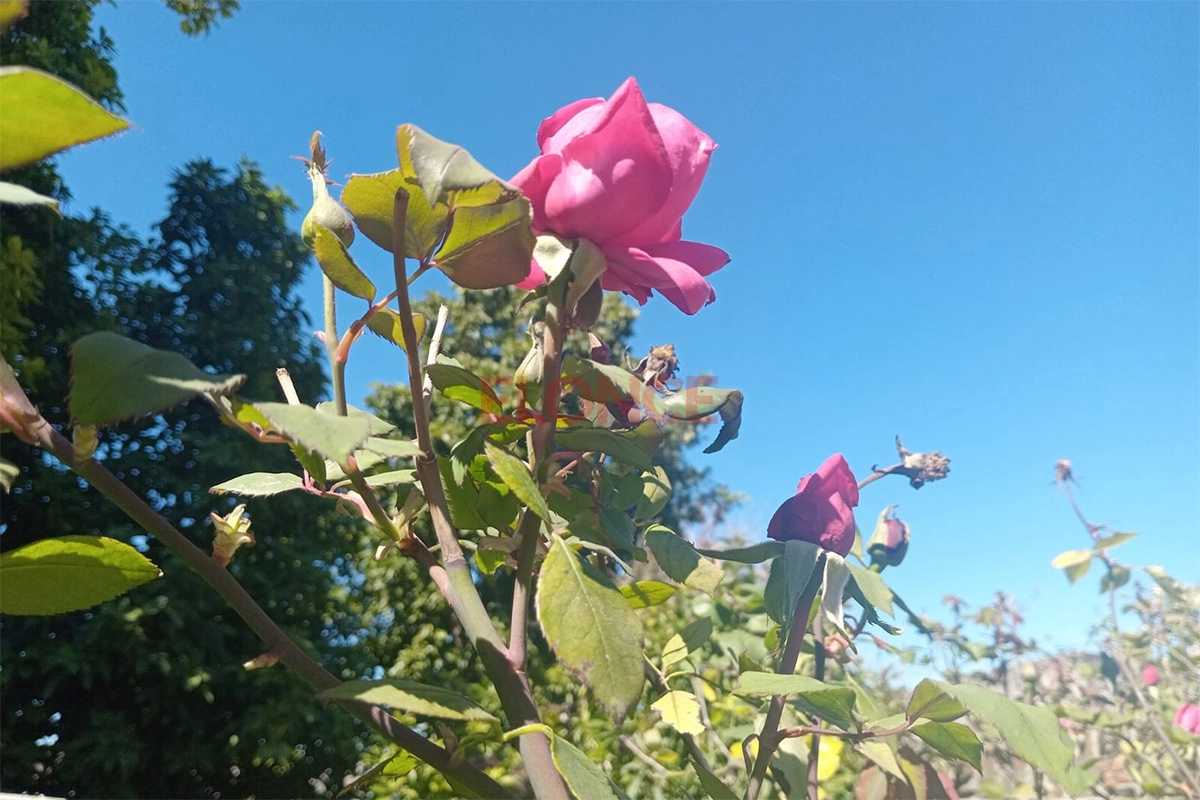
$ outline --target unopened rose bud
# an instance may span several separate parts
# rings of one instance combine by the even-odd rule
[[[896,445],[902,466],[897,472],[910,478],[910,484],[914,489],[918,489],[926,483],[942,479],[948,476],[950,459],[946,457],[939,451],[928,453],[914,453],[907,450],[903,447],[900,437],[896,436]]]
[[[895,567],[900,565],[904,559],[910,540],[910,530],[908,525],[894,516],[895,504],[884,509],[879,518],[874,531],[867,545],[867,551],[874,565]]]
[[[246,671],[270,667],[275,665],[279,660],[279,653],[275,651],[268,651],[246,662],[242,666]]]
[[[1153,665],[1147,664],[1144,668],[1142,674],[1142,680],[1144,685],[1148,687],[1156,686],[1159,683],[1160,677],[1159,671]]]
[[[216,534],[214,539],[212,556],[223,566],[228,566],[236,550],[247,544],[253,544],[254,538],[250,530],[251,520],[244,516],[245,504],[240,504],[223,518],[214,512],[210,514],[210,518],[216,528]]]
[[[541,394],[544,372],[544,355],[542,334],[544,329],[544,324],[539,322],[530,327],[530,334],[532,341],[529,351],[517,369],[514,375],[514,383],[526,398],[526,402],[530,403]]]
[[[311,247],[316,235],[316,226],[324,227],[334,233],[347,248],[353,242],[355,234],[352,218],[346,210],[330,196],[327,186],[329,182],[326,176],[327,163],[324,149],[320,142],[320,132],[315,132],[310,143],[311,159],[300,158],[307,168],[313,191],[313,205],[302,222],[301,231],[302,238],[306,245]]]

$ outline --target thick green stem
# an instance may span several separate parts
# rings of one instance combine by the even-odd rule
[[[346,416],[348,412],[345,395],[345,362],[338,359],[337,352],[340,344],[338,335],[336,317],[336,288],[328,277],[323,275],[323,300],[325,345],[330,359],[335,407],[338,416]]]
[[[105,468],[93,459],[77,460],[71,443],[42,418],[31,427],[36,443],[86,480],[145,530],[161,541],[211,586],[280,660],[319,692],[338,686],[341,682],[296,644],[270,617],[226,569],[201,550]],[[511,797],[510,793],[486,774],[459,759],[400,723],[382,708],[366,703],[348,703],[347,707],[355,716],[439,771],[472,788],[482,797]]]
[[[786,701],[786,695],[773,695],[770,701],[762,729],[758,737],[758,751],[743,800],[756,800],[762,787],[766,773],[779,742],[779,726]],[[794,674],[815,596],[805,592],[797,601],[793,614],[783,653],[777,670],[779,674],[789,675]]]
[[[820,735],[813,733],[810,742],[807,782],[807,792],[809,800],[818,800],[819,745]],[[822,615],[818,614],[813,626],[815,659],[814,676],[818,681],[823,681],[825,676],[825,651],[823,639],[822,620]]]
[[[542,724],[526,675],[509,661],[508,652],[479,595],[452,522],[432,442],[429,413],[419,394],[423,385],[422,368],[407,281],[404,237],[407,218],[408,193],[401,188],[395,193],[393,217],[393,266],[408,372],[417,442],[420,452],[415,461],[448,579],[451,606],[478,653],[499,697],[510,727],[515,728]],[[570,794],[554,762],[549,739],[541,730],[532,729],[518,739],[521,755],[538,800],[569,800]]]

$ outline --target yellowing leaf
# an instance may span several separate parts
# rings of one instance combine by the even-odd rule
[[[699,734],[705,731],[700,719],[700,707],[695,697],[692,693],[684,691],[670,691],[653,703],[651,707],[662,715],[663,720],[669,725],[682,734]]]

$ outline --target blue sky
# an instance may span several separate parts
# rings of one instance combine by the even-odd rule
[[[983,604],[999,588],[1017,595],[1038,638],[1077,643],[1102,609],[1094,573],[1073,589],[1048,563],[1061,550],[1086,546],[1085,535],[1052,483],[1054,461],[1070,457],[1081,477],[1080,499],[1092,520],[1142,535],[1113,554],[1133,564],[1164,564],[1183,580],[1200,581],[1200,263],[1198,7],[1195,3],[739,3],[539,4],[251,2],[205,39],[187,39],[160,3],[122,2],[98,13],[120,50],[116,61],[135,132],[74,151],[62,160],[77,212],[96,204],[143,232],[163,214],[170,170],[201,156],[226,166],[247,155],[306,208],[310,189],[297,161],[313,129],[324,131],[336,177],[393,168],[395,126],[407,121],[467,148],[496,174],[513,175],[535,155],[539,120],[577,98],[609,95],[627,76],[636,75],[648,99],[678,108],[719,143],[704,187],[685,221],[685,237],[721,246],[734,260],[712,278],[718,302],[691,318],[659,298],[648,303],[638,324],[637,348],[673,341],[687,374],[712,373],[747,396],[741,437],[719,454],[702,457],[719,479],[751,498],[734,516],[735,526],[757,540],[776,507],[832,452],[843,452],[859,477],[893,461],[895,433],[913,450],[941,449],[953,459],[950,479],[915,492],[897,477],[864,490],[859,523],[868,529],[883,506],[897,502],[915,537],[907,561],[887,578],[917,609],[936,613],[946,592]],[[362,396],[372,380],[400,380],[400,363],[364,340],[348,372],[352,396]],[[353,254],[369,271],[390,275],[390,258],[360,237]],[[321,295],[315,269],[308,294],[315,312]]]

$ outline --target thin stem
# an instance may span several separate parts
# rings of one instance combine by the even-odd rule
[[[513,591],[508,652],[509,661],[519,670],[524,671],[527,653],[527,631],[533,568],[540,540],[541,518],[528,507],[523,513],[516,534],[519,543],[516,578]]]
[[[884,477],[892,474],[896,474],[899,470],[903,468],[903,463],[893,465],[883,469],[875,469],[872,474],[858,483],[859,490]]]
[[[330,359],[335,407],[338,416],[347,416],[347,410],[345,394],[345,363],[337,358],[339,343],[336,318],[336,289],[328,276],[323,275],[323,300],[325,345]]]
[[[272,652],[278,653],[280,660],[318,692],[338,686],[342,683],[301,648],[278,626],[236,579],[214,559],[207,555],[99,463],[91,459],[76,460],[71,443],[54,429],[44,418],[39,418],[29,430],[34,434],[34,442],[53,455],[108,498],[137,524],[164,544],[207,582],[244,621]],[[358,702],[345,704],[351,713],[444,774],[471,786],[483,797],[511,797],[510,793],[486,774],[464,762],[395,720],[387,711],[374,705]]]
[[[439,308],[438,316],[431,339],[426,361],[427,366],[436,364],[440,352],[441,344],[449,314],[449,307],[443,304]],[[426,414],[430,415],[433,391],[432,379],[426,374],[422,386],[422,395],[421,399],[426,409]]]
[[[692,758],[706,770],[712,774],[712,768],[702,750],[691,733],[682,733],[681,735]],[[657,690],[663,692],[669,691],[669,687],[664,676],[648,662],[643,662],[644,673]],[[704,702],[702,692],[697,691],[696,695],[703,707]],[[711,731],[711,722],[705,720],[705,727]],[[706,711],[702,712],[707,716]]]
[[[526,675],[509,661],[507,650],[483,604],[453,525],[432,442],[429,410],[424,402],[417,402],[416,390],[424,384],[406,272],[404,240],[408,201],[408,193],[401,188],[395,194],[393,212],[393,265],[410,387],[414,395],[413,411],[417,445],[421,452],[414,460],[439,546],[449,588],[451,607],[475,647],[494,685],[511,728],[542,724]],[[541,800],[569,800],[570,794],[554,762],[548,737],[537,728],[519,738],[520,752],[536,796]]]
[[[770,701],[762,729],[758,736],[759,748],[744,796],[744,800],[756,800],[759,794],[771,760],[780,740],[779,725],[786,702],[786,695],[773,695]],[[777,669],[778,674],[790,675],[794,673],[802,645],[808,626],[808,620],[816,595],[809,596],[806,591],[796,602],[783,654]]]
[[[661,778],[669,776],[669,771],[653,758],[638,747],[631,737],[624,735],[618,736],[618,741],[638,759],[648,766],[653,774]]]
[[[807,791],[809,800],[818,800],[819,744],[820,736],[814,732],[810,740],[807,782]],[[816,618],[813,628],[814,638],[815,663],[814,676],[818,681],[823,681],[825,676],[825,650],[823,636],[823,616],[820,612]]]

